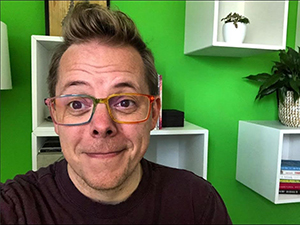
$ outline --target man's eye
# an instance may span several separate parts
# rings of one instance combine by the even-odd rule
[[[134,102],[130,100],[122,100],[119,104],[119,106],[124,107],[128,107],[134,104]]]
[[[129,108],[136,107],[137,105],[135,101],[130,99],[124,99],[120,101],[114,106],[121,108]]]
[[[76,110],[77,109],[82,109],[84,106],[82,102],[78,101],[74,101],[70,103],[69,104],[69,105],[71,108]]]

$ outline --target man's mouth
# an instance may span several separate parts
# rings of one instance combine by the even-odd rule
[[[90,153],[86,153],[86,155],[92,158],[111,158],[116,156],[122,153],[125,149],[121,149],[123,150],[117,151],[106,152],[104,153],[98,152],[92,153],[94,152]]]

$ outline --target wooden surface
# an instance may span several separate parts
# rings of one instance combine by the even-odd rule
[[[52,36],[62,36],[62,22],[69,10],[72,1],[64,1],[50,0],[48,1],[49,13],[49,35]],[[90,3],[97,4],[105,6],[107,6],[107,2],[108,1],[105,0],[101,1],[89,1]],[[81,1],[73,1],[75,5],[78,2],[83,2]]]

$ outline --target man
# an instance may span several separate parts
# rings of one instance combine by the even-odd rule
[[[143,157],[149,144],[151,130],[155,127],[161,105],[157,85],[157,74],[151,52],[142,40],[132,20],[119,11],[111,11],[89,3],[79,3],[69,14],[64,29],[64,43],[53,56],[48,80],[50,96],[45,102],[49,108],[56,132],[59,136],[62,149],[65,159],[35,172],[29,172],[25,175],[19,175],[1,185],[1,223],[76,224],[110,224],[114,223],[145,224],[168,223],[166,224],[205,223],[230,224],[231,221],[223,201],[214,188],[205,180],[188,171],[170,168],[147,161]]]

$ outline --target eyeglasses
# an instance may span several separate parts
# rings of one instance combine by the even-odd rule
[[[151,106],[155,99],[155,97],[150,95],[135,93],[122,93],[120,94],[113,94],[107,97],[108,98],[98,99],[88,95],[77,95],[73,94],[69,95],[63,95],[45,99],[44,103],[48,106],[53,122],[59,125],[73,126],[86,124],[91,121],[96,109],[97,104],[101,103],[105,104],[111,118],[114,122],[126,124],[138,123],[146,121],[150,117]]]

